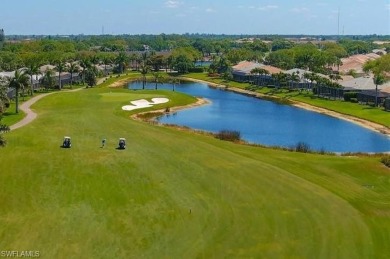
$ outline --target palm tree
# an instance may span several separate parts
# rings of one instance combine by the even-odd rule
[[[100,58],[96,55],[92,55],[94,56],[91,56],[90,60],[92,64],[96,65],[99,64],[100,60]]]
[[[108,56],[104,56],[102,60],[104,65],[104,74],[106,77],[108,73],[107,72],[107,65],[111,64],[112,61],[110,57]]]
[[[53,70],[49,69],[44,73],[42,80],[43,85],[44,84],[46,90],[54,86],[55,83],[53,79],[54,75],[55,75]]]
[[[136,60],[136,70],[138,71],[140,66],[142,62],[142,59],[140,55],[137,55],[136,58],[135,62]]]
[[[58,72],[58,78],[59,90],[61,90],[62,89],[61,74],[63,72],[66,70],[66,66],[64,62],[60,60],[56,62],[56,69]]]
[[[295,84],[299,84],[300,80],[299,71],[295,72],[293,72],[290,76],[290,83],[292,84],[292,88],[293,88],[297,85]]]
[[[28,85],[29,78],[27,74],[24,70],[16,70],[15,73],[14,77],[10,80],[9,87],[14,88],[15,90],[15,113],[19,113],[19,90],[22,89]]]
[[[256,75],[261,76],[261,82],[263,82],[263,76],[265,75],[269,75],[269,72],[266,70],[262,68],[258,67],[253,69],[250,71],[250,74],[252,74]]]
[[[72,89],[73,81],[73,73],[77,73],[79,71],[79,67],[77,63],[73,62],[69,64],[67,68],[67,69],[70,74],[71,78],[70,77],[71,83],[70,81],[70,86]]]
[[[1,120],[1,116],[7,106],[8,103],[9,105],[9,100],[7,95],[8,85],[9,85],[8,78],[6,77],[0,77],[0,118]]]
[[[27,73],[30,77],[30,83],[31,85],[30,94],[32,97],[34,89],[33,82],[33,75],[36,75],[40,73],[39,69],[39,65],[36,63],[30,63],[27,68],[26,71],[26,75]]]
[[[376,87],[375,92],[375,107],[379,106],[378,105],[378,85],[381,85],[385,83],[385,77],[383,73],[378,73],[374,74],[374,76],[373,80]]]
[[[141,57],[143,64],[146,64],[149,58],[149,56],[148,51],[147,53],[146,51],[142,53],[141,56]]]
[[[126,67],[127,62],[128,58],[126,54],[124,52],[120,52],[116,58],[115,61],[116,65],[117,64],[119,68],[119,72],[122,73],[123,73]]]
[[[164,79],[164,78],[160,73],[156,72],[153,73],[153,74],[155,85],[155,90],[157,90],[157,87],[158,83],[162,83]]]
[[[85,74],[87,69],[91,67],[91,63],[89,59],[85,58],[79,61],[79,64],[82,69],[81,74],[82,78],[82,82],[84,85],[85,81]]]
[[[172,85],[172,91],[175,91],[175,85],[180,83],[180,80],[178,78],[174,77],[170,77],[170,81]]]
[[[142,75],[143,85],[143,89],[145,89],[146,80],[146,76],[150,69],[148,65],[144,64],[142,64],[141,67],[140,71]]]
[[[7,78],[4,78],[0,77],[0,122],[1,122],[2,115],[5,110],[7,102],[8,104],[9,102],[7,92],[8,87],[7,86],[8,83]],[[6,125],[0,123],[0,148],[6,145],[6,141],[2,135],[4,133],[5,133],[9,131],[9,127]]]
[[[138,70],[138,61],[136,61],[140,58],[139,57],[136,53],[132,53],[134,54],[131,54],[130,58],[132,70]]]

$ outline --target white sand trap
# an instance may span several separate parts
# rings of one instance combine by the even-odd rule
[[[169,99],[165,98],[152,98],[153,103],[151,104],[160,104],[164,103],[169,102]]]
[[[122,106],[122,110],[130,111],[132,110],[151,107],[154,105],[159,104],[165,103],[170,101],[166,98],[152,98],[152,102],[146,101],[148,100],[143,99],[132,101],[131,102],[132,105],[130,105]]]

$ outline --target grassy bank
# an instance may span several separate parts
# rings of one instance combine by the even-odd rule
[[[390,171],[374,157],[341,157],[294,153],[240,145],[218,140],[209,136],[157,126],[129,119],[131,113],[122,111],[121,106],[142,98],[166,97],[172,101],[154,108],[194,103],[195,99],[172,91],[132,91],[102,87],[82,90],[78,92],[63,92],[46,97],[33,106],[40,116],[28,126],[6,134],[9,144],[6,148],[0,149],[0,246],[2,250],[39,250],[42,258],[241,258],[389,258],[390,222],[388,205],[390,201]],[[72,149],[60,149],[63,135],[71,135],[73,142]],[[129,143],[126,150],[116,150],[118,137],[125,137]],[[105,148],[100,147],[102,137],[108,139]]]

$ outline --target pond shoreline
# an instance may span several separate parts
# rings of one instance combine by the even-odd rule
[[[380,124],[363,119],[349,115],[330,110],[323,108],[300,102],[290,100],[292,106],[303,109],[334,117],[336,118],[345,120],[351,122],[368,129],[385,135],[390,137],[390,128]],[[225,89],[227,90],[261,99],[265,99],[269,100],[268,96],[263,94],[257,93],[251,91],[238,88],[234,87],[227,87],[226,85],[214,83],[202,80],[185,77],[182,77],[182,79],[194,82],[204,83],[212,87]],[[279,98],[275,98],[276,101]]]
[[[169,111],[166,111],[166,109],[162,109],[137,113],[134,114],[129,117],[133,119],[140,121],[155,121],[155,118],[162,114],[169,114],[174,113],[181,110],[188,109],[200,106],[206,105],[211,103],[208,99],[204,98],[196,98],[197,100],[196,102],[188,105],[178,106],[169,108]],[[151,115],[155,114],[155,115],[150,117],[155,117],[152,119],[145,119],[141,117],[146,114],[151,114]]]

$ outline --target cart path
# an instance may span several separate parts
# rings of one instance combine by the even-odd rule
[[[47,93],[38,95],[23,103],[19,106],[19,109],[25,113],[26,113],[26,116],[20,121],[10,126],[10,130],[14,130],[24,126],[30,123],[35,119],[36,119],[37,115],[34,111],[32,111],[30,107],[34,104],[39,100],[47,96],[56,93],[60,93],[58,92],[50,92],[52,93]],[[108,77],[103,77],[105,78],[101,78],[98,80],[96,85],[98,85],[104,82],[104,80]],[[80,87],[82,88],[79,88],[67,91],[65,92],[73,92],[82,90],[85,87]],[[61,91],[64,92],[66,91]]]
[[[19,106],[19,109],[25,113],[26,113],[26,116],[20,121],[10,126],[10,130],[14,130],[24,126],[28,124],[34,120],[37,116],[37,114],[33,111],[30,108],[30,106],[34,104],[36,102],[44,97],[45,97],[54,93],[53,91],[52,93],[48,93],[39,95],[34,97],[27,101],[23,103]]]

